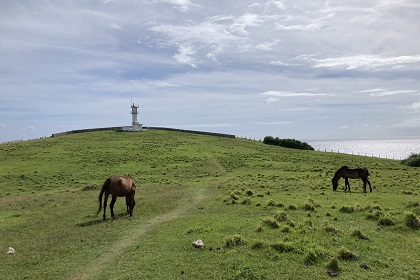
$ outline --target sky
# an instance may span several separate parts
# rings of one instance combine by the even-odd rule
[[[131,101],[140,106],[138,120],[145,126],[157,126],[225,133],[257,140],[269,136],[302,140],[356,139],[420,136],[420,0],[356,0],[324,1],[302,0],[293,1],[203,0],[100,0],[1,0],[0,6],[0,142],[48,137],[54,133],[78,129],[131,125]]]

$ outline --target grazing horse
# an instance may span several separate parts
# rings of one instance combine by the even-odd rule
[[[366,194],[366,183],[368,183],[370,188],[370,192],[372,192],[372,188],[369,180],[368,179],[369,174],[370,176],[368,169],[364,168],[350,168],[346,166],[343,166],[337,170],[332,180],[333,190],[335,191],[337,188],[339,179],[342,177],[345,179],[345,191],[349,190],[350,192],[350,185],[348,180],[349,178],[354,179],[360,178],[363,182],[364,184],[363,189],[364,187],[364,191]]]
[[[101,211],[102,205],[102,197],[105,193],[104,202],[104,210],[103,219],[106,220],[106,209],[108,197],[111,193],[112,199],[110,204],[111,218],[115,219],[114,211],[113,210],[117,197],[126,197],[127,214],[131,216],[135,205],[135,201],[134,198],[136,189],[136,185],[130,176],[111,176],[104,183],[99,195],[99,208],[97,214]]]

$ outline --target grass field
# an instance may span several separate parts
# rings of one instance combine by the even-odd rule
[[[0,274],[2,279],[328,279],[330,274],[339,274],[338,279],[420,279],[420,197],[419,169],[405,166],[398,161],[350,155],[287,149],[244,139],[234,139],[177,132],[151,130],[137,133],[107,131],[86,133],[22,142],[0,144]],[[130,174],[137,183],[136,206],[132,219],[125,215],[125,201],[120,197],[115,204],[117,219],[102,221],[102,214],[96,216],[99,190],[91,186],[101,186],[108,176]],[[363,193],[361,180],[350,180],[352,192],[343,192],[344,181],[340,179],[338,191],[332,192],[331,180],[335,170],[343,165],[368,167],[373,193]],[[194,248],[191,242],[202,239],[206,246],[201,249]],[[16,250],[16,254],[5,254],[10,246]]]

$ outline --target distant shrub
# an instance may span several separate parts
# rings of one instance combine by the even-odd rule
[[[287,222],[289,220],[288,215],[286,211],[284,211],[280,213],[275,215],[274,218],[278,221],[283,222]]]
[[[279,146],[287,148],[297,149],[306,150],[314,150],[314,148],[305,142],[302,142],[295,139],[281,139],[277,137],[275,138],[271,136],[266,136],[263,141],[263,143],[271,145]]]
[[[258,241],[259,242],[254,243],[254,245],[252,245],[252,249],[263,249],[265,246],[263,243]]]
[[[420,167],[420,154],[415,154],[413,153],[407,158],[401,161],[402,164],[412,167]]]
[[[252,190],[247,190],[245,191],[246,195],[250,196],[254,196],[252,195],[254,194]]]
[[[279,242],[281,243],[273,244],[271,247],[275,250],[280,253],[284,253],[291,252],[295,251],[295,247],[292,244],[284,242]]]
[[[245,243],[241,236],[237,235],[236,235],[232,237],[227,239],[225,242],[225,247],[230,248],[232,248],[236,246],[241,246],[245,244]]]
[[[364,240],[368,240],[370,239],[359,230],[355,230],[352,232],[352,236],[353,236],[359,239]]]
[[[332,260],[327,264],[327,271],[330,276],[338,276],[340,271],[338,263],[338,259],[334,257],[334,258],[330,259]]]
[[[314,249],[310,249],[305,257],[304,262],[305,265],[313,265],[315,264],[326,257],[327,255],[327,253],[320,249],[316,248]]]
[[[350,206],[344,206],[340,208],[340,212],[345,213],[351,213],[355,212],[355,211],[354,207]]]
[[[240,203],[246,205],[251,205],[252,203],[250,199],[248,198],[246,198]]]
[[[396,223],[392,217],[385,215],[387,216],[381,216],[378,221],[378,225],[385,226],[392,226],[396,224]]]
[[[296,210],[299,208],[295,205],[289,205],[287,209],[292,210]]]
[[[262,222],[266,225],[274,229],[280,228],[279,227],[279,225],[276,220],[266,219]]]
[[[371,220],[375,220],[375,221],[380,219],[383,216],[383,212],[381,211],[373,211],[367,215],[367,219]]]
[[[345,247],[341,247],[339,251],[339,258],[342,260],[348,260],[352,261],[357,259],[357,256],[352,252],[346,248]]]
[[[420,229],[420,219],[416,216],[417,215],[411,212],[409,212],[405,214],[405,222],[406,226],[407,226],[414,229]]]
[[[316,209],[312,204],[308,203],[306,203],[303,207],[304,210],[308,211],[312,211],[312,212],[316,210]]]
[[[341,230],[335,226],[331,225],[326,225],[324,228],[326,232],[330,233],[337,234],[341,232]]]

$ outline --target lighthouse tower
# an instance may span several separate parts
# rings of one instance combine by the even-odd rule
[[[134,131],[141,131],[142,129],[142,124],[138,122],[137,118],[138,112],[138,108],[139,108],[138,104],[137,107],[133,102],[131,108],[132,121],[132,125],[131,130]]]

